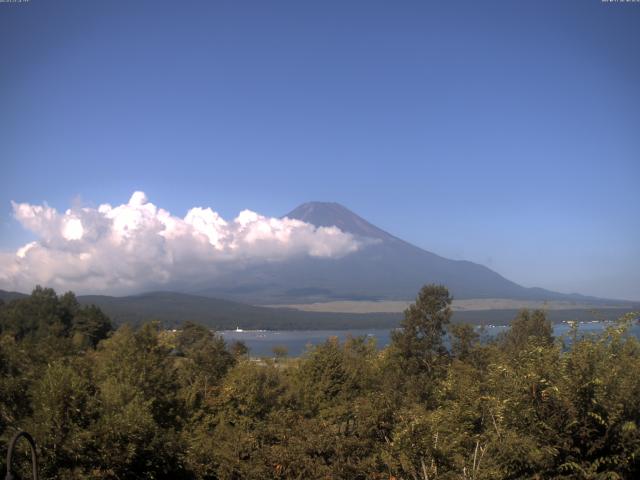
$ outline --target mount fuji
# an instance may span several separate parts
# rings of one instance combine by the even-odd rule
[[[445,284],[456,299],[481,299],[494,298],[518,300],[597,302],[598,299],[577,294],[564,294],[543,289],[524,287],[479,264],[468,261],[448,259],[411,244],[377,227],[340,204],[325,202],[309,202],[299,206],[282,217],[300,220],[317,226],[335,226],[363,241],[360,250],[337,259],[304,257],[283,262],[255,265],[219,278],[212,284],[204,285],[191,293],[237,300],[257,304],[278,304],[323,302],[339,300],[412,300],[422,285],[429,283]]]

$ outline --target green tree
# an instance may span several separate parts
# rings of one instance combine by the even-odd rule
[[[159,324],[148,323],[136,330],[128,326],[120,327],[114,335],[100,343],[95,354],[95,381],[100,409],[100,416],[93,427],[96,444],[95,464],[101,475],[114,478],[173,478],[182,476],[182,464],[179,453],[182,449],[180,437],[174,432],[181,427],[180,414],[182,410],[178,397],[179,385],[169,349],[159,342]]]
[[[32,339],[38,339],[50,336],[66,336],[71,325],[74,305],[66,297],[63,305],[53,289],[37,286],[28,297],[12,300],[1,310],[0,324],[4,333],[11,334],[18,340],[28,337]]]
[[[423,400],[432,398],[435,381],[443,375],[446,363],[447,352],[443,342],[446,327],[449,322],[452,313],[450,307],[452,299],[447,288],[441,285],[426,285],[420,291],[415,302],[406,309],[401,324],[401,328],[392,332],[390,346],[395,370],[402,373],[397,377],[409,380],[405,385],[407,391]]]
[[[32,408],[30,395],[28,390],[35,374],[30,365],[30,359],[28,355],[12,336],[3,334],[0,338],[0,435],[5,441],[10,440],[4,435],[8,427],[17,427],[24,418],[30,413]],[[2,456],[0,460],[5,460]]]
[[[510,329],[504,334],[500,338],[504,348],[513,351],[526,347],[528,343],[533,342],[539,345],[551,345],[554,341],[552,324],[547,318],[546,312],[542,310],[535,310],[531,312],[527,309],[523,309],[511,323]]]
[[[70,333],[76,345],[85,345],[94,347],[102,340],[108,337],[113,329],[110,319],[103,313],[101,309],[94,305],[89,305],[77,309],[73,317]]]
[[[281,361],[285,359],[288,355],[288,348],[284,345],[277,345],[272,348],[272,351],[276,360]]]
[[[249,354],[249,349],[245,343],[245,342],[239,340],[235,340],[230,345],[229,349],[233,356],[237,359],[241,359],[246,358]]]
[[[467,324],[451,324],[448,329],[451,340],[451,352],[453,356],[462,360],[467,360],[472,354],[479,344],[479,335],[475,331],[473,325]]]
[[[179,379],[182,386],[181,391],[183,398],[192,414],[199,415],[201,409],[205,409],[215,395],[220,381],[228,371],[236,362],[234,356],[226,349],[226,345],[223,339],[206,328],[190,322],[186,322],[179,334],[177,340],[177,347],[183,356],[177,363]]]
[[[354,371],[350,369],[344,351],[336,337],[332,337],[322,344],[311,348],[301,362],[295,378],[300,403],[307,413],[315,415],[322,410],[330,408],[343,401],[358,390],[358,380]]]
[[[225,378],[217,401],[218,405],[217,414],[209,416],[196,428],[195,435],[190,440],[188,462],[195,470],[208,472],[209,478],[213,478],[212,466],[215,471],[215,478],[224,479],[259,479],[272,477],[276,458],[270,458],[269,451],[272,439],[268,432],[268,426],[271,422],[272,415],[279,411],[285,398],[286,387],[278,370],[273,364],[255,365],[252,361],[244,360],[231,369]]]
[[[86,357],[77,357],[69,359],[60,359],[48,365],[42,377],[35,382],[32,392],[33,416],[28,429],[37,440],[41,451],[41,473],[45,478],[58,477],[73,477],[91,469],[93,447],[95,447],[91,433],[91,425],[98,417],[98,406],[95,396],[95,389],[88,374],[91,365]]]

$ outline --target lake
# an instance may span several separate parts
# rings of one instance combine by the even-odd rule
[[[317,345],[332,337],[338,337],[341,342],[350,337],[369,336],[374,338],[378,347],[383,348],[389,344],[391,329],[354,329],[350,330],[253,330],[239,332],[231,330],[217,332],[229,343],[236,340],[244,342],[248,348],[252,357],[273,357],[273,348],[277,346],[286,346],[289,356],[300,356],[306,349],[308,345]],[[585,322],[579,324],[579,334],[585,334],[600,333],[608,326],[614,325],[610,322]],[[506,330],[508,326],[490,326],[485,328],[482,338],[490,338]],[[559,323],[554,325],[554,335],[558,337],[568,334],[570,330],[570,325],[566,323]],[[634,323],[631,332],[640,339],[640,324]]]

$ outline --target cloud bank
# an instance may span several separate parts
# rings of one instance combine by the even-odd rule
[[[36,283],[62,290],[69,289],[82,293],[99,293],[122,294],[160,288],[170,285],[191,284],[215,278],[221,274],[264,262],[277,262],[300,256],[338,258],[362,248],[362,240],[335,227],[317,227],[298,220],[266,217],[245,209],[233,220],[227,221],[210,208],[194,207],[182,219],[149,202],[144,192],[136,191],[127,203],[114,207],[106,203],[96,208],[74,208],[61,213],[48,206],[12,202],[14,215],[21,225],[35,234],[38,239],[11,253],[0,253],[0,289],[30,291]]]

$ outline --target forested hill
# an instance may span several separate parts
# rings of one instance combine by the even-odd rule
[[[0,301],[7,302],[12,300],[26,297],[27,295],[22,293],[9,291],[1,290],[0,291]]]
[[[255,306],[232,301],[173,292],[151,292],[138,295],[119,297],[96,295],[77,296],[78,302],[83,305],[96,305],[108,315],[115,324],[131,323],[139,324],[149,320],[160,320],[164,326],[169,328],[180,325],[187,321],[196,322],[217,330],[234,329],[238,327],[245,329],[300,330],[391,328],[398,326],[402,313],[346,313],[308,312],[286,308],[271,308]],[[580,308],[563,310],[548,311],[549,321],[558,322],[569,320],[590,321],[596,319],[613,320],[634,308],[605,308],[596,312]],[[498,310],[484,310],[454,311],[453,320],[457,322],[503,325],[509,324],[519,311],[515,309],[502,309]],[[0,300],[7,302],[17,298],[26,298],[25,294],[0,290]]]
[[[95,305],[107,314],[115,324],[139,324],[151,320],[160,320],[165,327],[170,328],[181,325],[186,321],[191,321],[219,330],[240,328],[247,329],[302,329],[300,330],[359,328],[391,328],[397,326],[402,316],[400,313],[368,313],[364,314],[307,312],[285,308],[271,308],[254,306],[232,301],[173,292],[150,292],[138,295],[119,297],[96,295],[77,296],[78,302],[83,305]],[[21,293],[0,290],[0,300],[7,302],[28,296]]]
[[[84,304],[96,304],[117,323],[139,323],[151,319],[161,320],[166,326],[180,325],[185,321],[192,321],[218,329],[233,329],[237,327],[245,329],[328,329],[355,328],[383,328],[397,326],[402,314],[395,313],[344,314],[340,313],[306,312],[292,309],[259,307],[231,301],[172,292],[153,292],[145,294],[123,297],[97,296],[80,296],[79,301]]]

